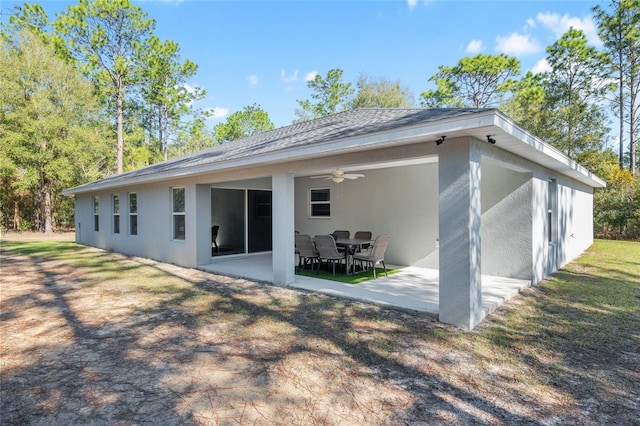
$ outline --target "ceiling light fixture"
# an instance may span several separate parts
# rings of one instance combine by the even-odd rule
[[[336,183],[340,183],[347,179],[351,180],[361,178],[366,176],[364,174],[352,173],[346,173],[338,167],[337,169],[333,170],[330,174],[324,175],[315,176],[311,176],[311,178],[321,178],[325,180],[331,180]]]

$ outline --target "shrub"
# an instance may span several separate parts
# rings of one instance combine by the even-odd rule
[[[608,186],[605,188],[596,190],[594,196],[594,229],[597,237],[617,239],[640,239],[640,176],[632,176],[629,171],[620,169],[618,165],[610,165],[604,176]]]

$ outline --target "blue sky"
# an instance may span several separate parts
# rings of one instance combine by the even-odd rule
[[[591,12],[593,5],[607,5],[599,0],[585,1],[460,1],[448,0],[432,1],[410,0],[366,1],[221,1],[191,0],[173,1],[148,0],[133,2],[156,21],[156,35],[163,39],[172,39],[180,45],[182,59],[189,59],[198,65],[198,73],[188,84],[204,88],[208,96],[198,106],[214,111],[213,125],[225,119],[230,114],[256,102],[264,109],[277,127],[288,125],[296,118],[297,100],[309,99],[311,93],[305,82],[317,73],[324,76],[332,67],[344,70],[343,80],[354,84],[360,74],[397,80],[410,89],[417,103],[421,92],[431,87],[428,79],[436,72],[439,65],[455,65],[459,59],[479,53],[491,54],[504,53],[517,57],[521,62],[523,71],[544,69],[545,48],[554,42],[571,26],[584,30],[592,44],[600,46]],[[73,2],[47,0],[39,2],[49,14],[51,20]],[[0,0],[3,15],[14,5],[22,2]]]

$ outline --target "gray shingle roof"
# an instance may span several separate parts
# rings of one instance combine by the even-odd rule
[[[489,109],[455,108],[431,109],[399,109],[373,108],[351,110],[313,120],[302,122],[220,145],[198,152],[111,177],[75,188],[87,189],[95,184],[116,184],[132,178],[173,171],[184,170],[209,164],[214,164],[226,161],[298,147],[321,143],[413,126],[422,123],[489,111]]]

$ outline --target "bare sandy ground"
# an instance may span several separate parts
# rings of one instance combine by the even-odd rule
[[[597,369],[592,377],[584,377],[584,370],[558,376],[538,361],[517,362],[507,349],[480,343],[475,334],[448,327],[426,316],[337,299],[328,296],[275,287],[267,284],[231,278],[84,247],[78,256],[18,255],[3,247],[0,265],[0,366],[1,370],[0,423],[4,425],[57,425],[84,424],[107,425],[247,425],[304,425],[537,424],[637,424],[638,395],[619,395],[616,388],[606,397],[598,384],[602,374],[615,374],[615,367]],[[522,304],[538,290],[532,289],[508,304],[495,318]],[[51,238],[72,238],[72,233]],[[497,326],[489,321],[482,328]]]

